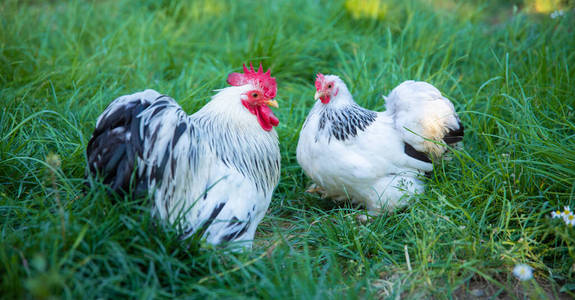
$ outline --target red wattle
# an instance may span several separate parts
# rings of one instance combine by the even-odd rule
[[[266,131],[271,131],[273,127],[279,125],[279,119],[274,115],[272,110],[268,106],[264,104],[260,105],[252,105],[246,100],[242,100],[241,102],[250,112],[256,116],[261,127]]]
[[[262,105],[255,107],[256,111],[256,115],[261,126],[265,131],[271,131],[273,127],[278,125],[279,123],[279,119],[274,115],[272,110],[266,105]]]

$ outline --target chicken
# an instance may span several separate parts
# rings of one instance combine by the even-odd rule
[[[373,214],[389,211],[406,205],[411,195],[424,192],[424,181],[420,180],[420,175],[433,170],[432,160],[440,159],[448,149],[448,145],[461,141],[463,137],[464,129],[454,109],[453,104],[432,85],[424,82],[406,81],[397,86],[385,99],[386,111],[376,112],[360,107],[354,100],[346,85],[338,76],[318,74],[315,84],[316,89],[315,100],[319,99],[312,108],[302,128],[297,148],[297,160],[307,176],[313,180],[316,186],[325,196],[337,199],[349,199],[362,204]]]
[[[113,101],[99,117],[95,129],[87,147],[87,161],[89,174],[100,176],[113,191],[124,194],[130,191],[136,194],[149,196],[153,203],[152,214],[181,229],[181,239],[197,234],[211,244],[235,241],[249,249],[257,227],[268,208],[273,191],[278,184],[280,173],[280,155],[277,134],[273,128],[280,123],[270,108],[279,106],[275,100],[277,89],[275,78],[271,77],[269,70],[264,73],[261,64],[258,71],[244,66],[244,73],[230,73],[227,81],[231,86],[218,91],[206,105],[194,114],[188,116],[174,100],[153,90],[149,90],[120,97]]]

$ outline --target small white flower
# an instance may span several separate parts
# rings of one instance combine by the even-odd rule
[[[575,225],[575,215],[571,213],[567,215],[564,215],[563,218],[564,222],[568,225],[573,226]]]
[[[513,272],[513,273],[519,280],[524,281],[532,279],[533,275],[532,268],[529,266],[525,264],[519,264],[514,267]]]
[[[557,11],[553,11],[550,15],[551,18],[554,19],[558,17],[560,17],[564,15],[566,13],[562,10],[555,10]]]
[[[563,213],[560,211],[559,210],[551,212],[552,218],[559,218],[563,217]]]
[[[563,216],[564,215],[571,214],[571,212],[569,206],[564,206]]]

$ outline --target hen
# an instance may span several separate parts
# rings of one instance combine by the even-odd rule
[[[277,88],[275,78],[271,77],[269,70],[264,73],[261,64],[258,71],[244,67],[244,73],[230,73],[227,81],[231,86],[220,90],[205,106],[193,115],[187,115],[174,100],[153,90],[149,90],[120,97],[113,101],[99,117],[95,129],[87,147],[87,160],[89,173],[100,176],[111,189],[120,193],[131,191],[137,194],[147,194],[153,202],[153,214],[182,229],[182,239],[198,233],[210,244],[232,241],[244,241],[243,246],[250,248],[257,227],[269,206],[272,194],[279,181],[280,169],[280,155],[277,135],[273,127],[279,123],[269,106],[277,107],[276,96]]]
[[[354,100],[346,85],[338,76],[318,74],[315,84],[316,89],[315,100],[319,99],[312,108],[302,128],[297,148],[297,159],[306,174],[326,196],[337,199],[350,199],[364,204],[371,213],[377,213],[406,205],[409,196],[424,191],[424,183],[419,176],[433,170],[432,159],[439,159],[448,149],[447,145],[462,141],[464,129],[455,111],[452,103],[433,86],[425,82],[405,81],[395,88],[385,99],[386,111],[376,112],[360,107]]]

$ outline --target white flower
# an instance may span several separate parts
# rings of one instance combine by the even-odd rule
[[[571,213],[567,215],[564,215],[563,218],[564,222],[568,225],[573,226],[575,225],[575,215]]]
[[[529,266],[525,264],[519,264],[514,267],[513,272],[513,273],[519,280],[524,281],[532,279],[533,275],[532,268]]]
[[[559,210],[551,212],[552,218],[559,218],[563,217],[563,213],[560,211]]]
[[[554,19],[558,17],[560,17],[564,15],[566,13],[562,10],[557,10],[553,11],[550,15],[550,16],[553,20]]]
[[[571,226],[575,226],[575,216],[574,212],[571,211],[569,206],[564,206],[564,210],[563,211],[559,211],[559,210],[551,212],[552,219],[553,218],[561,218],[567,225]]]

